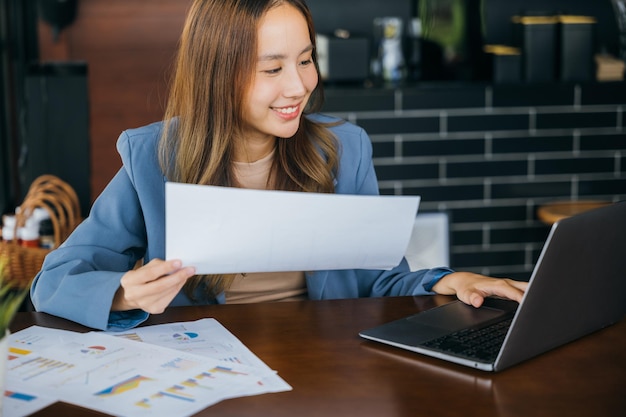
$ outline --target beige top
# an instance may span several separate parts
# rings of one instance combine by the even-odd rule
[[[307,290],[304,273],[297,270],[297,272],[257,273],[237,274],[230,288],[225,291],[226,303],[247,303],[273,301],[282,301],[307,299]],[[235,174],[242,187],[252,189],[266,189],[268,179],[274,156],[274,151],[265,157],[252,163],[242,162],[235,162]]]

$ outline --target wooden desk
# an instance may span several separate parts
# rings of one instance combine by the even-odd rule
[[[435,296],[431,297],[400,297],[342,300],[171,308],[162,315],[152,316],[146,325],[214,317],[227,328],[293,387],[293,391],[226,400],[202,411],[198,416],[271,416],[276,417],[339,416],[343,417],[442,416],[547,416],[616,417],[626,411],[626,320],[608,328],[496,374],[474,370],[361,339],[357,334],[360,330],[450,301],[450,297]],[[76,324],[41,313],[19,313],[12,326],[13,333],[32,324],[81,331],[88,330]],[[97,416],[102,414],[58,402],[34,415],[39,416]]]

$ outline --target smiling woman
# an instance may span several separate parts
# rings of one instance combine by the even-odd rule
[[[277,138],[290,138],[298,131],[300,119],[311,95],[318,83],[318,77],[313,58],[313,45],[305,17],[292,5],[284,4],[269,10],[259,22],[257,41],[258,61],[251,88],[249,89],[245,107],[244,120],[245,126],[234,154],[235,161],[253,162],[270,153],[273,149]]]
[[[124,164],[90,209],[90,214],[61,247],[49,253],[30,290],[35,308],[98,329],[125,329],[142,323],[151,314],[162,313],[168,306],[198,304],[430,294],[436,291],[458,295],[464,301],[478,306],[486,296],[493,294],[520,300],[526,283],[455,272],[445,266],[411,271],[405,259],[392,270],[279,271],[266,273],[195,275],[194,265],[183,265],[179,259],[165,259],[165,182],[288,191],[364,195],[378,195],[378,184],[372,160],[372,143],[364,130],[343,120],[319,114],[323,99],[311,13],[303,0],[195,0],[191,6],[180,41],[164,120],[122,133],[116,145]],[[247,215],[259,222],[266,220],[250,206]],[[205,231],[218,242],[226,240],[218,231]],[[254,243],[256,235],[245,236]],[[240,249],[240,257],[249,255]]]

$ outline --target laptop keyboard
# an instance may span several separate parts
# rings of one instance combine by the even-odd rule
[[[451,353],[471,359],[489,363],[494,361],[497,356],[512,321],[512,317],[505,320],[490,324],[484,327],[465,329],[431,340],[422,344],[424,346],[447,353]]]

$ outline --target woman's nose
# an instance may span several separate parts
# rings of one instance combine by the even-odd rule
[[[296,68],[292,70],[288,71],[285,75],[283,87],[283,94],[288,97],[297,97],[306,94],[306,86],[304,81],[303,76]]]

